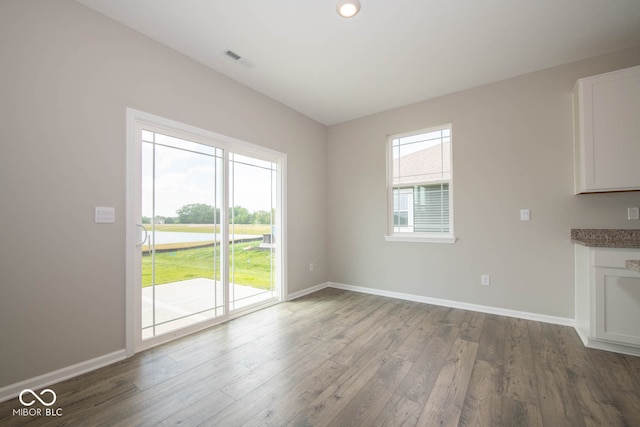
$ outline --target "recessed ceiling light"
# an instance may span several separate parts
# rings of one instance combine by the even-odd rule
[[[338,2],[336,9],[339,15],[345,18],[350,18],[356,15],[359,11],[361,6],[359,0],[342,0]]]

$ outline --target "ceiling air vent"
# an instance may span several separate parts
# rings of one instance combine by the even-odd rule
[[[225,53],[228,57],[229,57],[236,61],[241,60],[239,59],[243,58],[234,52],[230,50],[225,51]]]
[[[247,68],[253,68],[254,65],[250,61],[234,52],[230,50],[226,50],[224,53],[226,56],[235,62],[244,66]]]

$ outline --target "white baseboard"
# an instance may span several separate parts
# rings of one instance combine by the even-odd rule
[[[320,284],[300,291],[288,294],[286,301],[290,301],[310,294],[321,290],[327,287],[329,287],[329,282],[325,282],[325,283]]]
[[[9,400],[18,396],[22,390],[28,388],[33,390],[37,390],[51,385],[120,361],[126,359],[126,351],[123,349],[115,352],[111,353],[48,373],[0,388],[0,403]]]
[[[575,329],[585,347],[602,350],[620,353],[640,357],[640,348],[619,343],[598,340],[598,339],[589,337],[589,331],[585,329],[576,326]]]
[[[489,306],[480,305],[449,300],[433,298],[411,294],[382,290],[371,288],[329,282],[328,287],[382,296],[435,305],[466,310],[517,318],[567,326],[575,327],[575,320],[570,318],[566,318],[513,310]]]
[[[629,346],[622,344],[604,341],[587,337],[585,344],[586,347],[601,350],[608,351],[630,355],[640,357],[640,348],[632,346]]]

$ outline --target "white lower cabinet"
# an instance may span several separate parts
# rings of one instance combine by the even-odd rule
[[[595,319],[596,323],[596,337],[601,339],[640,346],[640,274],[629,270],[595,267],[596,305]]]
[[[640,259],[640,250],[628,249],[593,248],[577,245],[575,249],[576,265],[576,329],[585,346],[630,354],[640,355],[640,273],[625,268],[625,261],[629,259]]]

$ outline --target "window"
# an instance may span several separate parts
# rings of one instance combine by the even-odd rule
[[[452,138],[451,125],[444,125],[424,130],[391,136],[388,142],[388,180],[389,220],[387,240],[394,241],[413,241],[454,243],[452,207]]]

